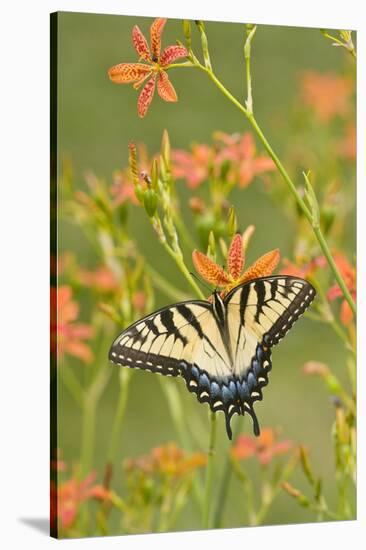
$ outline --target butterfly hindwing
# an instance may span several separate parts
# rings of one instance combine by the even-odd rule
[[[278,343],[308,306],[316,294],[314,288],[304,280],[288,276],[276,276],[257,279],[236,287],[222,300],[216,292],[213,296],[213,303],[202,301],[186,301],[163,308],[131,325],[114,342],[108,355],[111,361],[122,366],[145,369],[165,375],[176,376],[181,375],[185,380],[187,389],[196,395],[199,401],[208,403],[212,411],[224,411],[228,436],[232,436],[230,422],[233,415],[248,413],[252,417],[255,435],[259,435],[259,426],[253,407],[255,401],[262,399],[262,389],[268,382],[268,374],[271,369],[271,347]]]

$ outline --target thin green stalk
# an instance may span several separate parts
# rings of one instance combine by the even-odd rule
[[[59,368],[57,372],[65,386],[66,386],[71,395],[74,399],[77,404],[82,408],[83,406],[83,400],[84,392],[82,387],[79,381],[76,377],[72,369],[68,367],[64,366]]]
[[[120,439],[128,397],[129,389],[129,383],[131,378],[132,372],[127,369],[120,369],[120,385],[118,402],[113,424],[109,447],[107,455],[107,460],[111,465],[115,460],[116,455],[120,441]]]
[[[155,287],[161,291],[168,297],[178,302],[181,301],[187,300],[188,298],[187,294],[186,294],[174,286],[157,271],[149,265],[145,265],[146,269],[152,278],[152,283]]]
[[[213,525],[214,528],[218,528],[222,526],[222,520],[224,512],[232,474],[233,473],[232,462],[229,452],[228,451],[225,461],[224,468],[224,472],[220,484],[217,501],[217,505],[214,516]],[[242,428],[242,416],[237,419],[233,436],[233,441],[236,440]]]
[[[244,49],[244,55],[246,67],[246,73],[247,93],[246,106],[248,113],[253,113],[252,85],[251,82],[251,70],[250,66],[251,60],[251,42],[256,31],[256,25],[254,27],[247,31],[247,38],[245,42]]]
[[[96,404],[86,396],[83,409],[82,428],[81,453],[80,456],[82,476],[89,473],[92,463],[92,459],[94,447],[95,417],[95,412]]]
[[[212,493],[214,473],[214,460],[216,441],[216,417],[215,413],[211,411],[210,414],[210,434],[209,438],[208,459],[206,471],[205,491],[204,498],[203,512],[202,519],[202,528],[207,529],[211,528],[211,511]]]
[[[190,274],[190,273],[185,264],[182,256],[173,251],[169,245],[166,241],[160,241],[163,246],[167,252],[172,258],[187,281],[200,299],[205,300],[205,296],[204,295]]]

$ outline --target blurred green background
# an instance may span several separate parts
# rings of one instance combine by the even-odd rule
[[[59,102],[58,133],[59,155],[71,157],[74,169],[76,186],[84,190],[83,172],[91,169],[100,178],[110,180],[113,170],[126,166],[129,141],[145,142],[151,154],[159,150],[163,128],[168,129],[173,148],[186,147],[193,141],[210,143],[213,131],[242,132],[249,129],[245,119],[199,71],[172,70],[169,75],[180,97],[177,105],[162,102],[157,94],[145,119],[137,118],[137,93],[130,85],[118,86],[108,80],[107,69],[116,63],[138,61],[131,43],[131,29],[136,22],[147,36],[152,19],[147,18],[71,13],[59,13]],[[282,427],[284,437],[303,443],[310,449],[314,467],[323,480],[331,502],[335,489],[334,468],[330,428],[334,415],[333,405],[318,379],[304,377],[300,370],[306,361],[315,359],[327,363],[341,380],[345,380],[343,348],[330,329],[303,318],[273,353],[273,368],[263,402],[257,404],[256,409],[261,426]],[[339,72],[344,69],[344,56],[326,40],[317,29],[259,26],[252,50],[254,98],[257,119],[280,158],[291,138],[290,111],[296,101],[299,73],[308,69]],[[137,371],[133,377],[121,443],[120,459],[148,452],[154,446],[177,438],[158,381],[154,375]],[[290,223],[279,207],[269,199],[255,180],[248,189],[234,191],[233,198],[242,230],[251,223],[257,226],[249,251],[248,263],[268,250],[279,246],[282,256],[291,256],[295,228]],[[213,63],[217,74],[236,97],[244,99],[245,87],[243,55],[244,25],[208,22],[206,26]],[[134,209],[129,224],[140,249],[155,266],[185,291],[189,290],[155,239],[142,209]],[[81,422],[79,413],[64,387],[59,385],[59,444],[65,461],[75,462],[79,456]],[[98,410],[94,468],[102,475],[119,387],[116,369]],[[93,249],[76,226],[61,221],[59,225],[59,251],[72,250],[82,266],[90,268],[98,264]],[[265,523],[276,524],[308,521],[313,515],[295,505],[288,495],[280,494]],[[244,498],[240,488],[232,482],[224,525],[233,527],[242,525]],[[206,406],[201,405],[184,389],[182,380],[175,380],[180,388],[188,420],[191,409],[198,408],[203,423],[208,426]],[[169,20],[163,35],[163,47],[183,38],[181,21]],[[217,473],[228,445],[223,419],[219,416]],[[192,529],[201,527],[194,508],[187,507],[178,526]],[[346,247],[354,244],[353,219],[346,229]],[[99,361],[107,363],[108,342],[103,342],[99,350]],[[81,317],[87,322],[90,304],[85,298],[81,305]],[[68,357],[79,376],[88,367]],[[303,476],[299,472],[293,481],[296,486],[304,487]],[[158,294],[156,307],[166,304],[166,298]],[[246,419],[244,428],[251,434],[251,423]],[[180,193],[183,198],[188,195],[183,183]],[[118,533],[118,518],[115,516],[115,532]],[[116,483],[122,483],[117,471]],[[303,148],[314,146],[304,142]],[[196,34],[193,42],[199,47]],[[255,476],[255,468],[248,468]],[[202,441],[203,450],[208,442]]]

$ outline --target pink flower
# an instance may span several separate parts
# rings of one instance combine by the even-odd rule
[[[72,355],[80,359],[86,363],[90,363],[93,359],[92,349],[83,341],[92,338],[94,331],[90,325],[79,323],[76,322],[79,311],[79,306],[76,302],[72,300],[72,288],[65,285],[57,288],[51,287],[51,294],[50,298],[51,302],[51,352],[55,354],[58,352],[61,356],[65,353]]]
[[[112,292],[118,290],[119,286],[120,286],[116,277],[112,271],[105,265],[101,265],[94,270],[85,270],[80,268],[76,274],[76,278],[80,284],[94,289],[102,293]]]
[[[254,140],[252,134],[249,132],[244,133],[242,136],[238,134],[229,135],[222,132],[216,132],[215,136],[217,141],[224,145],[216,157],[216,163],[221,164],[224,160],[229,161],[236,167],[232,176],[237,179],[240,187],[245,187],[249,185],[255,176],[271,171],[275,170],[275,165],[271,158],[266,155],[256,155],[256,149]]]
[[[179,149],[172,151],[173,171],[173,176],[178,179],[183,177],[187,182],[188,187],[192,189],[196,188],[208,178],[210,167],[213,161],[214,152],[212,148],[205,144],[195,144],[191,146],[191,152]]]
[[[261,431],[260,437],[258,437],[243,435],[239,436],[231,450],[232,457],[237,460],[245,460],[252,457],[256,457],[263,466],[268,465],[275,456],[288,453],[294,445],[290,440],[276,441],[276,435],[274,430],[270,428],[266,428]]]

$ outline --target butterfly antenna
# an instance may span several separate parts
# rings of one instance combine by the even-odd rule
[[[199,283],[204,287],[210,291],[210,295],[211,294],[213,293],[212,288],[201,280],[195,273],[191,272],[189,272],[192,277],[196,279],[198,283]]]

